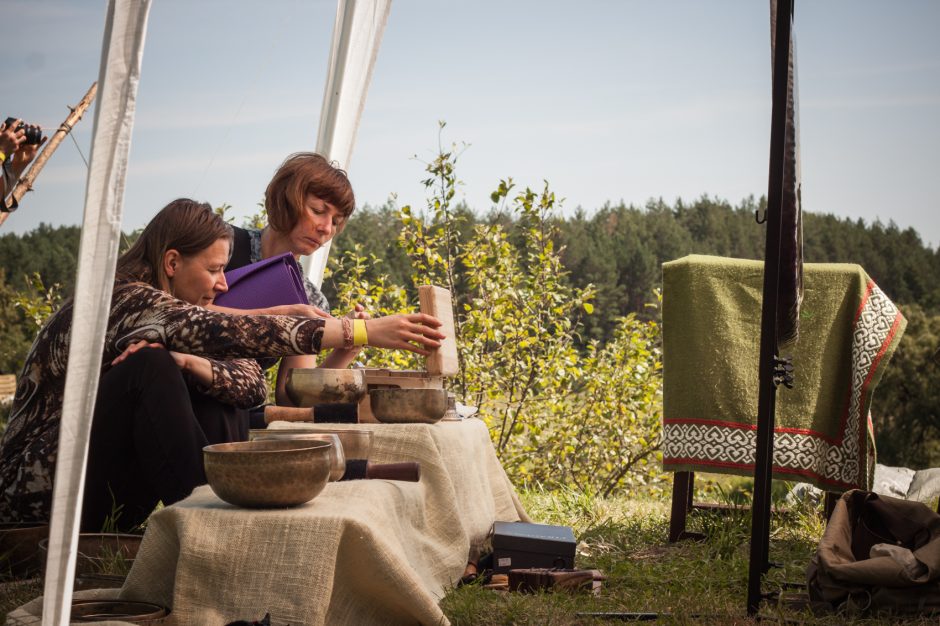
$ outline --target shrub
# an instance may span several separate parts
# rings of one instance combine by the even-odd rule
[[[464,214],[455,204],[457,150],[441,151],[426,167],[427,208],[420,212],[407,205],[398,210],[401,227],[398,242],[412,263],[412,286],[429,283],[445,286],[454,294],[456,335],[460,357],[460,373],[447,383],[461,403],[477,406],[507,473],[518,483],[538,483],[548,486],[566,485],[607,494],[627,484],[656,482],[661,410],[661,366],[658,323],[629,316],[619,320],[613,340],[603,347],[595,341],[578,350],[584,315],[593,313],[594,287],[573,288],[562,265],[553,218],[557,198],[546,183],[540,193],[528,188],[516,193],[512,179],[502,180],[491,196],[494,206],[490,219],[468,228]],[[338,310],[347,310],[360,301],[378,315],[411,310],[414,298],[405,287],[391,284],[385,274],[369,281],[378,260],[356,246],[331,262],[330,275],[336,287]],[[401,369],[422,367],[412,354],[364,352],[368,365]]]

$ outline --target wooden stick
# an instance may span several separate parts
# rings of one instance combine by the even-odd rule
[[[285,421],[294,422],[298,421],[309,422],[314,422],[314,412],[312,408],[303,408],[269,405],[265,406],[264,415],[265,423],[269,424],[274,421]]]
[[[7,211],[11,210],[14,205],[20,201],[27,191],[31,191],[33,183],[45,164],[62,141],[71,131],[75,124],[79,121],[94,99],[97,91],[97,82],[94,82],[76,107],[72,108],[70,114],[48,141],[46,146],[39,154],[24,176],[19,179],[6,203]],[[0,226],[8,218],[9,212],[1,212],[0,217]]]

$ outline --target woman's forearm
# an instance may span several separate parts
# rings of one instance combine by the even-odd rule
[[[192,380],[205,387],[211,387],[214,379],[212,367],[210,361],[205,358],[187,354],[172,353],[180,368],[184,373],[188,374]]]
[[[361,350],[355,349],[348,350],[346,349],[334,349],[330,354],[326,356],[320,366],[325,368],[334,369],[344,369],[351,365]]]

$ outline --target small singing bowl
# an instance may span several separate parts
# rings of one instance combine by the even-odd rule
[[[329,441],[333,446],[330,456],[331,466],[329,482],[336,481],[343,477],[346,470],[346,462],[343,445],[338,435],[334,433],[300,432],[296,429],[251,429],[249,433],[249,441],[278,440],[303,441]]]
[[[371,408],[376,419],[383,423],[437,423],[444,415],[447,408],[447,392],[443,389],[409,388],[391,388],[387,389],[375,389],[369,392]]]
[[[354,460],[369,460],[373,442],[373,432],[370,430],[360,429],[335,429],[324,427],[310,427],[301,429],[282,429],[285,431],[289,430],[310,433],[321,433],[336,434],[341,441],[345,457],[347,462]]]
[[[204,466],[209,484],[218,497],[231,504],[247,508],[276,508],[296,506],[308,502],[321,492],[329,480],[331,469],[332,443],[324,441],[268,440],[214,444],[204,447]]]
[[[297,407],[311,407],[317,404],[357,404],[364,396],[367,390],[364,370],[357,369],[296,368],[289,370],[286,386],[288,397]]]
[[[117,620],[124,622],[139,624],[152,624],[163,623],[163,618],[167,616],[167,610],[161,606],[149,603],[119,600],[77,599],[72,601],[70,621],[79,623]]]

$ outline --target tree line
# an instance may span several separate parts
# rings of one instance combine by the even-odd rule
[[[642,319],[656,318],[658,309],[646,305],[656,300],[655,290],[661,285],[661,263],[694,253],[762,260],[765,230],[755,222],[755,213],[764,211],[765,199],[746,198],[736,205],[704,195],[692,202],[651,200],[644,206],[608,204],[593,212],[579,210],[568,216],[551,216],[551,227],[567,283],[573,291],[594,285],[593,314],[584,317],[578,344],[584,348],[592,339],[604,344],[612,339],[620,319],[631,313]],[[859,263],[911,322],[893,362],[877,392],[873,409],[882,461],[917,466],[940,463],[940,391],[934,390],[940,367],[940,252],[925,244],[914,229],[804,212],[804,261]],[[69,297],[73,288],[80,230],[77,226],[40,226],[29,233],[0,235],[0,373],[17,373],[37,329],[28,310],[56,304],[58,296]],[[403,216],[396,206],[360,208],[333,244],[333,258],[359,249],[375,259],[361,270],[363,279],[412,287],[412,261],[399,242]],[[469,243],[476,225],[510,223],[517,217],[495,208],[483,213],[459,204],[452,211],[459,216],[457,238]],[[342,272],[334,272],[323,287],[331,302],[341,290]],[[48,292],[52,285],[60,286],[55,295]]]

